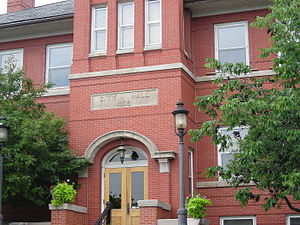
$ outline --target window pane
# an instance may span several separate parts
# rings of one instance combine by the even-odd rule
[[[224,221],[224,225],[253,225],[253,220],[251,219],[239,219],[237,220],[226,220]]]
[[[290,218],[290,225],[300,225],[300,218]]]
[[[95,50],[106,50],[106,30],[101,30],[103,31],[97,31],[96,34],[96,41]]]
[[[72,47],[70,46],[65,46],[67,47],[62,47],[50,48],[50,57],[49,66],[52,67],[62,66],[71,65],[72,53]]]
[[[133,3],[124,3],[126,4],[121,4],[121,11],[122,9],[121,15],[122,13],[121,18],[121,25],[132,25],[134,20],[134,10]]]
[[[226,50],[219,50],[219,57],[218,57],[220,62],[223,63],[227,62],[230,63],[236,63],[240,62],[246,64],[246,49],[244,48],[240,49],[236,49]]]
[[[133,38],[134,36],[133,32],[133,27],[125,27],[127,28],[122,28],[121,31],[121,35],[122,39],[121,42],[121,46],[119,46],[123,49],[124,48],[133,48],[133,44],[134,42]]]
[[[64,87],[69,86],[69,83],[68,76],[70,73],[70,67],[66,67],[68,68],[59,68],[49,69],[48,76],[48,82],[50,82],[54,84],[54,87]]]
[[[144,172],[132,172],[131,175],[132,181],[131,188],[132,186],[131,195],[131,207],[134,208],[138,208],[137,200],[144,200]]]
[[[149,2],[148,5],[148,20],[149,22],[156,21],[160,21],[160,3],[159,1],[155,1],[153,2]]]
[[[225,169],[227,169],[227,165],[229,164],[233,157],[233,153],[229,153],[227,154],[221,154],[221,161],[222,165],[221,166]]]
[[[223,27],[218,28],[218,42],[219,48],[224,48],[241,47],[245,46],[245,26],[243,25],[239,25],[241,26]]]
[[[110,173],[109,176],[109,200],[112,204],[112,208],[115,209],[121,209],[121,173]]]
[[[0,54],[0,67],[3,67],[8,61],[12,60],[12,63],[16,64],[17,67],[21,67],[22,65],[22,52],[13,52],[15,53]]]
[[[156,24],[149,24],[149,44],[160,44],[161,42],[161,31],[160,24],[158,23]]]
[[[106,8],[100,8],[95,10],[95,27],[98,28],[106,28],[106,15],[107,11]]]

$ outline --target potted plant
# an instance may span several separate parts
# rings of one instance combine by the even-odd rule
[[[186,206],[188,213],[188,215],[192,217],[188,219],[188,224],[191,225],[208,225],[208,220],[207,220],[203,218],[207,215],[205,213],[207,208],[205,207],[213,205],[212,204],[211,201],[205,197],[202,196],[198,194],[199,195],[192,196],[187,198],[186,201]]]
[[[66,203],[69,203],[74,201],[77,193],[75,189],[73,184],[69,184],[66,182],[62,182],[64,183],[60,183],[53,187],[51,191],[53,200],[52,198],[51,203],[54,206],[60,206]]]

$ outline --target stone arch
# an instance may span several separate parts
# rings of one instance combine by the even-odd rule
[[[122,138],[128,138],[136,140],[140,142],[146,146],[150,153],[151,157],[151,158],[155,158],[155,154],[156,156],[158,152],[158,150],[155,144],[149,139],[143,135],[140,134],[135,132],[123,130],[119,130],[117,131],[113,131],[100,136],[93,141],[88,147],[85,152],[84,157],[89,160],[89,162],[93,163],[96,155],[101,148],[110,142]]]

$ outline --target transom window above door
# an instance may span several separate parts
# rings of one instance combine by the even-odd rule
[[[106,168],[114,168],[125,167],[142,166],[146,166],[148,165],[147,156],[144,151],[132,146],[125,146],[126,151],[125,152],[125,156],[123,164],[121,162],[120,157],[120,153],[119,153],[116,148],[106,155],[103,162],[103,166]]]

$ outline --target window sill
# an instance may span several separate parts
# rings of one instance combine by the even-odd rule
[[[47,93],[44,94],[43,97],[57,96],[64,95],[69,95],[70,93],[70,88],[68,87],[62,87],[58,88],[53,88],[47,89]]]
[[[89,58],[93,57],[97,57],[106,56],[106,52],[93,52],[89,54],[88,57],[91,57]]]
[[[162,45],[150,45],[145,47],[144,46],[144,51],[159,50],[163,49],[162,48]]]
[[[197,187],[198,189],[209,188],[227,187],[232,187],[225,181],[207,181],[203,182],[197,182]],[[244,184],[239,186],[252,186],[256,185],[253,183],[249,183],[251,184]]]
[[[134,51],[134,49],[120,49],[122,50],[118,50],[117,49],[116,54],[122,54],[133,53]]]

